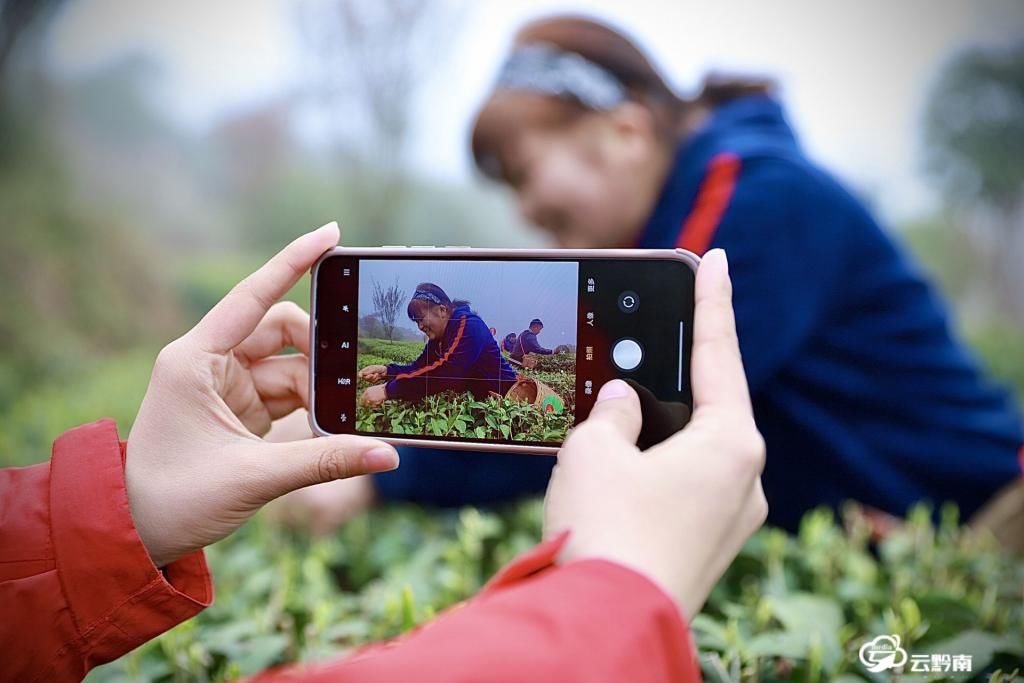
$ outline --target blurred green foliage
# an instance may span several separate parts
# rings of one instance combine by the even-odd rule
[[[975,201],[979,199],[994,206],[1011,207],[1020,202],[1024,183],[1024,84],[1024,41],[1008,49],[973,49],[955,58],[942,73],[935,84],[925,115],[924,138],[928,168],[946,192],[959,200]]]
[[[69,428],[105,417],[112,417],[117,421],[122,439],[126,438],[146,389],[158,347],[142,348],[73,370],[68,382],[51,381],[23,393],[0,413],[0,467],[21,466],[49,459],[52,441]]]
[[[979,355],[993,377],[1009,386],[1016,394],[1019,400],[1024,401],[1024,352],[1024,331],[1006,321],[995,321],[975,327],[968,334],[968,340]]]
[[[1011,671],[1024,664],[1024,564],[999,553],[988,540],[959,528],[954,509],[943,510],[941,525],[933,527],[929,510],[920,507],[910,515],[909,524],[872,549],[868,521],[851,505],[838,524],[829,511],[809,512],[796,536],[764,528],[749,541],[692,624],[707,681],[888,681],[888,677],[866,672],[856,654],[862,643],[880,634],[898,634],[910,653],[971,654],[973,673],[943,675],[941,680],[987,680],[994,670]],[[207,552],[217,586],[217,603],[198,617],[91,674],[90,681],[209,681],[250,674],[277,663],[314,661],[410,630],[454,603],[472,596],[495,570],[539,540],[543,508],[536,500],[494,511],[466,510],[431,514],[409,505],[375,510],[351,522],[336,535],[318,540],[276,529],[259,518]],[[899,680],[922,681],[926,678],[908,673]]]
[[[856,650],[867,638],[897,632],[912,651],[972,654],[975,680],[987,680],[984,669],[1011,671],[1024,659],[1024,563],[1001,554],[985,540],[958,529],[954,512],[946,510],[940,528],[932,528],[924,508],[912,514],[910,524],[873,551],[864,519],[852,507],[837,525],[829,512],[809,513],[796,537],[769,528],[760,532],[747,545],[713,593],[706,609],[692,622],[708,681],[775,680],[887,680],[868,673],[857,663]],[[426,511],[409,505],[375,510],[353,521],[335,536],[319,540],[272,527],[261,517],[209,551],[218,597],[212,609],[91,675],[93,681],[215,681],[254,672],[276,663],[309,661],[346,653],[359,645],[405,632],[451,604],[471,596],[496,569],[539,539],[541,515],[539,500],[499,510]],[[67,427],[107,414],[116,417],[125,435],[143,393],[156,347],[125,354],[80,370],[70,391],[62,384],[50,384],[25,393],[0,419],[0,449],[6,466],[45,458],[51,438]],[[1013,361],[1020,355],[999,353],[998,357]]]
[[[144,341],[167,336],[176,327],[177,309],[161,281],[160,259],[148,259],[146,243],[126,228],[119,219],[79,200],[71,190],[71,181],[38,128],[27,124],[25,113],[9,103],[0,101],[0,139],[4,140],[0,160],[0,205],[5,210],[0,238],[0,411],[38,382],[59,381],[96,358],[129,349]]]
[[[973,261],[974,268],[967,273],[971,308],[991,308],[1024,329],[1024,274],[1019,265],[1024,249],[1024,43],[1018,39],[1015,44],[997,49],[975,47],[955,56],[934,81],[924,114],[923,147],[926,166],[942,194],[945,212],[953,219],[941,234],[955,237],[957,249],[946,251],[946,260],[962,260],[955,268],[965,275],[964,261]]]
[[[938,653],[972,655],[973,673],[944,673],[937,676],[901,675],[898,680],[987,680],[984,670],[1014,670],[1024,665],[1024,563],[1000,552],[991,540],[959,526],[955,506],[943,507],[939,525],[933,525],[931,511],[922,504],[911,511],[906,525],[874,545],[870,523],[857,506],[848,505],[839,524],[829,510],[817,510],[806,514],[795,537],[773,529],[763,529],[750,540],[715,589],[707,607],[693,622],[707,680],[887,681],[892,676],[868,673],[858,661],[858,650],[865,641],[882,634],[899,634],[902,646],[913,654]]]
[[[974,350],[980,362],[994,379],[1008,386],[1024,402],[1024,329],[1009,317],[993,311],[986,293],[985,262],[960,235],[958,229],[947,217],[933,217],[910,223],[903,233],[910,247],[943,295],[954,304],[955,322],[967,344]]]

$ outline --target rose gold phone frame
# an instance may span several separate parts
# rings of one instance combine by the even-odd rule
[[[338,246],[324,253],[311,268],[311,302],[309,395],[310,399],[309,422],[313,433],[319,436],[330,436],[334,434],[322,430],[316,420],[315,400],[316,328],[317,275],[321,263],[328,258],[339,255],[358,257],[416,257],[424,259],[444,259],[448,257],[480,257],[509,258],[521,260],[571,260],[608,259],[631,260],[676,260],[686,263],[696,272],[700,259],[695,253],[681,249],[504,249],[457,247],[387,247],[367,248]],[[453,441],[372,435],[366,435],[397,446],[484,451],[507,453],[556,454],[559,446],[467,441]]]

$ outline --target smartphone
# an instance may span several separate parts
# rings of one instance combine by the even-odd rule
[[[312,268],[311,325],[310,420],[315,434],[366,434],[400,445],[510,452],[555,453],[571,428],[587,418],[601,385],[614,378],[625,379],[639,392],[644,420],[638,444],[644,449],[683,428],[691,415],[690,362],[697,256],[684,250],[544,250],[407,247],[359,248],[338,247],[326,253]]]

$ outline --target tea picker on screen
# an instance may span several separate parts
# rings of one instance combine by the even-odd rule
[[[511,353],[514,349],[518,339],[517,335],[513,332],[511,332],[503,339],[502,347],[505,352]]]
[[[543,329],[544,325],[540,319],[534,318],[530,323],[529,328],[525,330],[520,334],[512,351],[510,356],[515,360],[521,362],[526,354],[531,353],[545,355],[552,355],[554,352],[541,346],[537,338]]]
[[[360,398],[361,404],[376,407],[388,399],[417,400],[449,390],[460,392],[469,390],[478,398],[485,398],[490,391],[503,396],[516,381],[516,372],[502,355],[488,325],[470,307],[468,301],[451,299],[439,285],[427,282],[418,284],[407,308],[407,314],[428,339],[419,357],[409,364],[370,365],[360,371],[359,378],[371,382],[390,381],[367,388]]]

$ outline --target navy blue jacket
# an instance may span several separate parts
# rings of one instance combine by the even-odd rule
[[[989,383],[963,345],[953,336],[942,304],[919,270],[852,195],[804,156],[777,102],[766,96],[743,98],[717,108],[702,128],[682,144],[660,199],[636,246],[651,248],[686,247],[698,253],[723,246],[729,255],[739,336],[758,425],[767,442],[767,464],[763,479],[771,523],[793,529],[805,511],[817,505],[835,506],[851,498],[900,516],[917,500],[955,501],[965,518],[1003,486],[1021,475],[1022,417],[1006,391]],[[507,498],[544,488],[545,467],[518,459],[431,453],[415,459],[406,474],[407,457],[397,473],[380,478],[382,494],[447,504]]]
[[[489,329],[479,316],[463,304],[453,309],[442,340],[428,341],[420,355],[410,365],[388,364],[387,370],[388,381],[385,388],[389,399],[419,400],[427,396],[450,390],[458,392],[470,391],[478,398],[485,398],[490,391],[504,395],[516,380],[516,372],[502,355]]]
[[[511,353],[511,357],[520,362],[526,354],[533,353],[543,355],[549,355],[554,354],[552,350],[542,347],[539,342],[536,335],[530,329],[526,329],[519,335]]]

